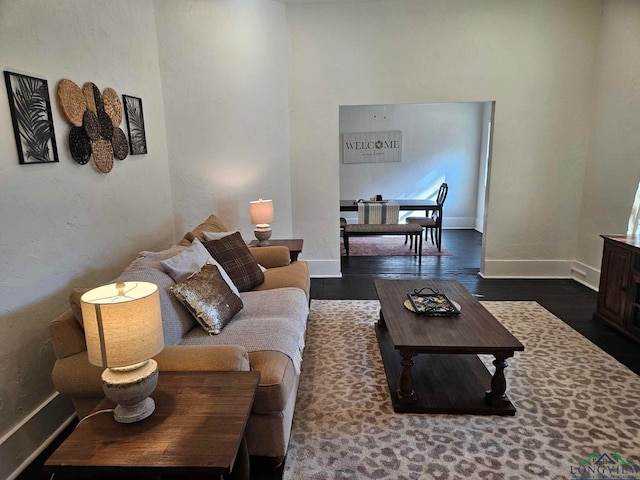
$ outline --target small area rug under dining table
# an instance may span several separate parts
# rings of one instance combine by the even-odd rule
[[[409,248],[409,243],[405,244],[403,236],[353,236],[349,238],[350,256],[410,256],[414,255],[414,250]],[[436,246],[429,241],[423,241],[422,256],[450,256],[451,254],[443,248],[439,253]],[[341,238],[341,255],[346,256],[344,245]]]
[[[485,307],[525,345],[525,352],[517,352],[506,370],[507,392],[518,412],[512,417],[459,415],[399,414],[393,411],[374,329],[380,304],[373,300],[312,300],[294,422],[283,478],[287,480],[374,479],[412,480],[431,479],[550,479],[593,478],[588,467],[597,469],[605,455],[614,461],[607,466],[617,467],[620,479],[623,468],[628,473],[640,463],[640,378],[535,302],[481,302]],[[490,356],[480,356],[488,369],[493,372]],[[640,478],[639,473],[629,478]]]

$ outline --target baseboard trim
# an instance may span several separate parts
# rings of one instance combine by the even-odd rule
[[[484,270],[479,274],[483,278],[566,278],[572,278],[572,268],[575,261],[569,260],[499,260],[485,259],[484,266]]]
[[[577,261],[574,261],[571,269],[572,273],[572,279],[588,287],[597,292],[599,291],[599,287],[600,271],[587,265]]]
[[[336,260],[304,260],[308,263],[310,276],[312,278],[342,278],[341,267],[341,263],[340,259]]]
[[[0,479],[13,480],[47,448],[51,443],[74,419],[76,415],[69,400],[61,396],[58,392],[54,392],[50,397],[41,404],[0,439],[0,456],[3,460],[0,464]]]

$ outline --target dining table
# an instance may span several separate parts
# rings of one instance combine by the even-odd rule
[[[435,200],[415,199],[387,199],[380,202],[394,202],[398,204],[401,211],[414,211],[425,210],[425,216],[430,216],[430,212],[436,211],[441,215],[441,206]],[[358,212],[358,200],[352,199],[348,199],[346,200],[340,200],[340,212]],[[369,200],[360,200],[367,202],[373,202]]]
[[[438,216],[442,217],[442,205],[437,203],[435,200],[417,199],[385,199],[378,202],[394,202],[398,204],[400,211],[425,211],[425,216],[430,217],[432,212],[438,212]],[[358,212],[358,200],[352,199],[340,199],[340,212]],[[441,229],[438,230],[439,241],[438,245],[441,245]],[[361,199],[360,201],[369,202],[374,202],[371,200],[365,200]]]

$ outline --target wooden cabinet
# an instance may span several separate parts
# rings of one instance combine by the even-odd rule
[[[637,341],[640,341],[640,235],[603,235],[604,243],[596,317],[606,322],[618,330]]]

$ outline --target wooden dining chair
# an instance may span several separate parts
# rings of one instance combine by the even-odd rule
[[[432,211],[431,215],[427,217],[406,217],[406,224],[417,224],[425,228],[425,233],[424,237],[426,242],[428,230],[429,232],[432,243],[435,243],[439,251],[441,251],[442,216],[443,206],[448,194],[448,187],[447,183],[442,183],[439,189],[436,201],[440,208],[441,209]],[[411,238],[410,248],[412,248],[413,239]],[[407,243],[407,237],[405,237],[405,243]],[[435,234],[435,242],[434,239],[434,232]]]

